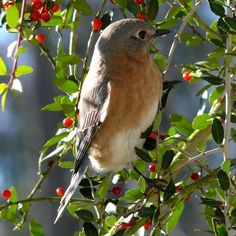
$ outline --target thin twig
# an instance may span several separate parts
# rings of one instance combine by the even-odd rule
[[[225,115],[226,117],[225,122],[225,126],[223,150],[223,157],[224,161],[225,161],[229,159],[229,142],[231,135],[231,90],[232,70],[232,56],[230,55],[226,55],[224,65],[225,63],[225,74],[226,78],[225,85]],[[228,230],[230,231],[229,208],[230,200],[229,198],[230,194],[230,190],[226,190],[228,191],[225,191],[224,212],[225,218],[225,223]],[[226,53],[231,53],[233,44],[232,39],[232,35],[229,33],[227,33],[226,42]],[[233,3],[231,0],[227,0],[227,16],[231,18],[233,17],[233,13],[232,9],[233,7]]]
[[[164,78],[169,69],[174,53],[176,47],[180,39],[180,37],[187,24],[189,20],[195,12],[200,5],[201,3],[201,1],[196,1],[195,5],[192,8],[185,18],[184,18],[182,23],[177,33],[176,33],[172,44],[168,55],[168,63],[166,69],[163,73],[164,74],[163,76]]]
[[[18,61],[18,57],[17,53],[19,48],[21,44],[22,38],[22,30],[24,21],[24,17],[26,5],[26,0],[23,0],[22,3],[21,8],[21,12],[19,20],[18,35],[16,47],[15,46],[14,58],[12,70],[10,74],[10,81],[8,83],[8,87],[11,88],[13,84],[14,79],[16,78],[15,74],[17,67]]]
[[[43,46],[43,45],[39,43],[38,46],[43,54],[47,57],[54,70],[55,70],[56,63],[55,62],[55,61],[49,52],[49,50]]]

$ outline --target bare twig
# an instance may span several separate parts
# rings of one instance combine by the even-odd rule
[[[22,30],[24,21],[24,17],[26,5],[26,0],[23,0],[22,3],[21,8],[21,12],[19,21],[18,34],[17,43],[15,48],[14,57],[13,65],[12,70],[10,74],[10,81],[8,83],[8,87],[11,88],[13,84],[13,82],[16,76],[15,77],[15,73],[17,68],[18,61],[18,57],[17,53],[19,48],[21,44],[22,38]]]
[[[184,18],[182,23],[177,33],[176,33],[172,44],[168,55],[168,63],[165,71],[163,76],[164,78],[169,69],[174,53],[176,47],[180,39],[180,37],[187,24],[189,20],[193,15],[199,6],[200,6],[201,2],[202,1],[196,1],[195,5],[192,8],[185,18]]]
[[[41,44],[39,42],[38,46],[43,54],[47,57],[54,70],[55,70],[55,68],[56,64],[54,59],[53,58],[50,54],[47,48],[46,48]]]

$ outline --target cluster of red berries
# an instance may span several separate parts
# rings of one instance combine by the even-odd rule
[[[50,21],[51,17],[51,13],[52,14],[56,12],[60,9],[59,5],[57,3],[53,3],[53,4],[50,2],[46,4],[44,4],[44,2],[40,0],[30,0],[31,2],[32,11],[31,12],[29,18],[32,21],[38,22],[40,20],[44,22],[46,22]]]

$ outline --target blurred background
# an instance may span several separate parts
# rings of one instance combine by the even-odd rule
[[[33,73],[27,76],[21,77],[23,94],[15,96],[8,94],[5,112],[0,111],[0,190],[15,186],[19,194],[19,199],[25,198],[31,190],[38,178],[37,171],[39,154],[42,147],[45,142],[54,135],[57,129],[57,123],[63,120],[64,116],[58,112],[44,112],[40,109],[49,103],[53,102],[53,97],[60,94],[60,91],[52,84],[51,80],[55,75],[46,57],[40,54],[39,48],[26,45],[30,47],[28,51],[20,56],[20,64],[31,65],[34,69]],[[171,92],[163,118],[161,128],[161,132],[166,132],[169,126],[168,116],[175,113],[183,115],[191,120],[196,114],[200,106],[199,99],[194,96],[202,85],[190,85],[185,81],[180,84]],[[61,220],[55,225],[53,224],[56,214],[58,203],[39,202],[41,203],[33,203],[29,215],[37,219],[44,227],[46,236],[54,236],[73,235],[74,231],[79,229],[79,223],[66,212]],[[194,231],[198,228],[207,229],[206,223],[204,219],[200,214],[202,209],[197,196],[193,195],[190,200],[186,202],[186,207],[180,221],[179,225],[171,235],[177,236],[200,235],[209,235],[206,233]],[[198,60],[204,60],[211,49],[207,43],[200,46],[189,48],[183,43],[178,45],[169,71],[166,78],[168,80],[182,80],[181,72],[174,65],[194,62]],[[56,168],[42,185],[42,190],[36,196],[56,196],[56,188],[60,186],[66,188],[69,182],[70,174],[67,169]],[[79,31],[78,52],[82,59],[84,55],[91,28],[90,23],[94,17],[81,17],[81,25]],[[17,39],[17,35],[8,33],[0,27],[0,56],[7,62],[9,72],[12,66],[12,58],[6,58],[8,44]],[[27,236],[29,233],[27,223],[22,231],[12,231],[14,226],[0,219],[0,236]],[[157,46],[161,53],[167,56],[174,36],[175,30],[166,37],[158,39]],[[207,11],[208,7],[206,1],[198,10],[199,15],[209,24],[214,21],[214,16]],[[64,30],[63,35],[64,49],[68,50],[69,31]],[[54,34],[51,34],[48,43],[48,47],[53,54],[55,47]],[[93,12],[96,13],[98,9],[100,1],[90,0],[89,2],[93,7]],[[114,15],[114,21],[121,18],[119,10],[115,8]],[[161,20],[165,15],[165,11],[158,13]],[[109,2],[106,8],[110,10],[114,6]],[[0,198],[0,205],[5,202]],[[217,163],[215,157],[214,159],[215,166]],[[4,83],[8,78],[2,79]]]

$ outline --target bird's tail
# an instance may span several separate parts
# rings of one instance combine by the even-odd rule
[[[62,215],[63,211],[64,211],[73,195],[79,184],[84,174],[88,168],[89,164],[89,158],[85,156],[81,161],[79,165],[79,170],[75,173],[73,173],[70,184],[63,196],[60,202],[60,205],[57,211],[57,216],[54,222],[54,225]]]

